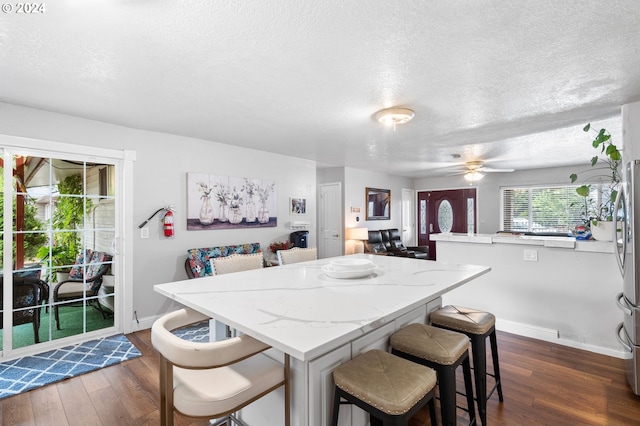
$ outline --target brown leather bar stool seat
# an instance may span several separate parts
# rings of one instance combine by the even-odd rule
[[[430,313],[430,321],[433,326],[439,327],[463,333],[471,339],[471,343],[474,374],[476,389],[476,398],[481,421],[486,426],[486,402],[497,388],[500,403],[503,402],[503,397],[500,376],[497,342],[495,327],[495,316],[488,312],[470,308],[448,305]],[[486,366],[486,337],[490,338],[494,374],[487,373]],[[495,379],[495,383],[491,391],[487,394],[487,374]]]
[[[431,424],[436,425],[434,396],[436,381],[436,373],[433,369],[414,363],[380,350],[370,350],[339,366],[333,372],[335,387],[332,420],[332,426],[338,425],[339,407],[343,398],[347,404],[354,404],[369,413],[371,425],[407,425],[410,418],[425,405],[429,405]]]
[[[390,340],[393,354],[414,362],[436,369],[440,398],[442,425],[457,425],[456,402],[456,370],[459,365],[463,365],[463,371],[467,402],[466,410],[469,414],[469,425],[475,425],[476,421],[469,355],[469,338],[464,334],[423,324],[414,323],[403,328],[391,336]]]

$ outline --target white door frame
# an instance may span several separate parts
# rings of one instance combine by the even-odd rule
[[[402,221],[401,225],[402,235],[402,240],[406,246],[417,246],[416,217],[416,190],[403,188],[402,191],[401,215]]]
[[[116,165],[115,233],[114,256],[115,300],[114,327],[106,329],[103,334],[107,336],[113,334],[113,328],[118,332],[128,333],[133,331],[131,324],[123,319],[133,317],[133,275],[132,260],[133,234],[130,230],[134,229],[133,222],[133,161],[135,161],[135,152],[126,150],[116,150],[35,139],[0,134],[0,147],[6,149],[9,153],[16,152],[49,156],[57,158],[63,155],[65,159],[76,159],[80,161],[93,159],[98,162],[112,163]],[[28,351],[34,353],[69,344],[69,340],[65,338],[47,342],[12,351],[12,355],[20,355]],[[79,342],[84,340],[85,334],[75,336]],[[100,336],[100,332],[91,332],[92,338]],[[5,251],[11,251],[11,244],[5,246]],[[9,221],[4,223],[11,223],[11,215]],[[10,269],[8,277],[12,276]]]

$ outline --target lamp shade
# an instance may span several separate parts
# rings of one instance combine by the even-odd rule
[[[349,240],[368,240],[368,229],[366,228],[348,228],[346,234],[346,238]]]

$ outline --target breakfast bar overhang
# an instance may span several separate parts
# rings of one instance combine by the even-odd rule
[[[332,278],[322,269],[338,258],[328,259],[155,285],[155,291],[230,326],[239,332],[248,334],[272,346],[271,355],[280,360],[284,352],[291,355],[292,425],[329,425],[333,386],[331,372],[339,365],[364,351],[376,348],[387,350],[389,336],[410,322],[426,322],[429,312],[441,305],[440,296],[490,271],[486,266],[456,264],[425,260],[360,254],[347,257],[353,259],[367,259],[378,267],[366,277],[347,279]],[[282,424],[282,392],[276,392],[242,410],[242,418],[249,424]],[[357,408],[341,410],[340,425],[365,425],[365,415]]]

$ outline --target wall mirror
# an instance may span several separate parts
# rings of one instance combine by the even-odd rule
[[[386,189],[366,188],[366,220],[390,220],[390,190]]]

